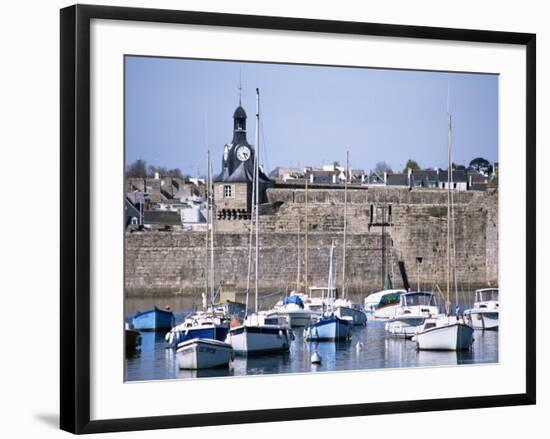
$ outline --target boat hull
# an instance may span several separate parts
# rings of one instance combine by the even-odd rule
[[[386,320],[394,316],[396,310],[399,306],[398,302],[397,304],[388,305],[381,307],[375,309],[373,314],[374,320]]]
[[[335,315],[341,318],[347,317],[351,317],[354,325],[361,325],[363,326],[367,324],[367,314],[360,310],[352,308],[346,307],[338,307],[335,311]]]
[[[427,329],[423,331],[417,332],[413,339],[417,344],[417,349],[428,350],[448,350],[457,351],[469,349],[473,342],[473,328],[463,323],[452,323]]]
[[[215,326],[202,327],[200,326],[187,328],[176,331],[170,331],[167,336],[167,340],[169,344],[175,347],[180,343],[197,338],[204,339],[211,339],[223,342],[226,338],[229,330],[229,325],[219,325]]]
[[[414,336],[417,331],[417,327],[423,324],[427,317],[417,316],[413,317],[394,318],[390,319],[385,326],[385,330],[391,335],[397,337],[406,338],[410,338]]]
[[[154,309],[148,311],[136,313],[132,319],[132,327],[141,331],[156,331],[169,329],[174,326],[174,316],[172,312],[159,309],[155,307]]]
[[[498,329],[499,323],[499,315],[498,311],[472,311],[466,315],[466,316],[470,325],[475,329],[480,330],[493,330]]]
[[[192,339],[179,344],[176,353],[177,362],[180,369],[189,369],[194,370],[228,366],[233,357],[233,350],[231,345],[214,340],[204,339]]]
[[[140,348],[141,344],[141,334],[137,331],[129,329],[125,329],[125,349],[126,353],[134,353]]]
[[[273,315],[277,316],[281,322],[283,322],[292,327],[304,327],[308,325],[316,314],[312,312],[308,311],[276,311]]]
[[[350,338],[353,324],[351,320],[343,319],[336,316],[332,316],[334,317],[322,318],[314,324],[306,328],[305,335],[306,341],[315,341],[346,340]]]
[[[275,325],[264,326],[260,325],[256,326],[252,325],[241,325],[230,329],[225,342],[231,345],[236,354],[242,355],[265,354],[281,352],[285,352],[289,350],[291,341],[291,336],[288,330]]]

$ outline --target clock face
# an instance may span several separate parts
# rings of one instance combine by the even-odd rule
[[[251,153],[250,149],[246,146],[241,146],[237,149],[236,154],[237,158],[241,161],[243,162],[247,161],[250,157]]]

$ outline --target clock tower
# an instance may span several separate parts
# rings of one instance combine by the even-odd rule
[[[219,220],[226,219],[231,220],[248,219],[252,210],[252,187],[254,172],[255,148],[247,141],[247,115],[239,99],[239,104],[233,114],[233,137],[231,143],[224,145],[222,161],[222,171],[216,178],[214,184],[217,216]],[[260,168],[259,173],[260,203],[265,202],[265,191],[272,183]]]

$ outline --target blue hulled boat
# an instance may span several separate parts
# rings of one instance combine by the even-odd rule
[[[142,311],[137,312],[132,318],[132,325],[136,330],[147,331],[156,331],[169,329],[174,326],[175,320],[173,312],[169,310],[164,310],[160,309],[155,306],[153,309],[141,312]]]
[[[307,327],[305,333],[305,337],[307,341],[338,340],[348,340],[351,336],[353,321],[351,318],[341,318],[332,313],[327,313],[322,316],[313,324]]]
[[[221,321],[217,319],[204,319],[203,321],[199,321],[189,318],[181,324],[174,327],[166,334],[165,339],[172,347],[176,347],[180,343],[196,338],[217,340],[221,341],[225,340],[229,331],[229,321]]]
[[[354,319],[350,316],[340,317],[336,315],[333,309],[335,292],[333,273],[333,268],[334,240],[330,248],[329,261],[329,266],[328,289],[327,297],[328,311],[322,315],[312,324],[307,327],[304,336],[307,341],[336,340],[346,340],[350,338]]]

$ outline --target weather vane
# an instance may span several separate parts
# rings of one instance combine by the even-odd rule
[[[240,68],[239,73],[239,84],[238,88],[239,92],[239,105],[242,105],[242,73]]]

